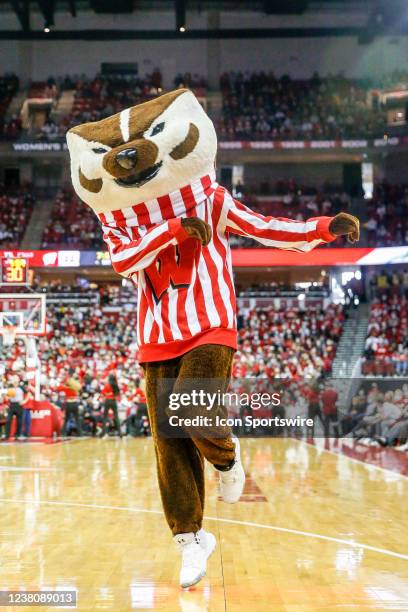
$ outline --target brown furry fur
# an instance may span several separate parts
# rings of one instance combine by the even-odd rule
[[[207,391],[210,380],[214,380],[212,391],[226,391],[229,381],[234,350],[228,347],[217,345],[203,345],[175,359],[159,362],[145,363],[146,381],[146,390],[149,415],[156,454],[159,485],[166,518],[173,535],[180,533],[197,532],[202,526],[205,493],[204,482],[204,458],[214,465],[227,466],[234,458],[234,446],[228,429],[216,431],[217,437],[165,438],[158,431],[162,419],[167,421],[168,407],[166,400],[168,394],[160,394],[160,382],[164,379],[172,379],[172,393],[182,393],[186,388],[186,381],[205,379]],[[183,408],[183,416],[196,416],[195,408]],[[217,407],[218,413],[223,413],[223,407]]]

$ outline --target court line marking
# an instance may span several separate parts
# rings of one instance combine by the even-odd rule
[[[17,472],[21,471],[26,472],[34,472],[53,471],[57,471],[57,468],[37,467],[27,467],[5,466],[0,466],[0,472]]]
[[[322,446],[317,446],[306,441],[307,440],[292,438],[297,442],[307,446],[308,447],[313,448],[317,451],[322,451],[330,454],[338,458],[343,457],[353,462],[366,467],[368,469],[375,469],[389,476],[391,474],[404,480],[408,480],[408,476],[396,471],[389,468],[385,468],[361,459],[351,457],[345,453],[341,452],[337,452],[330,449],[327,449]]]
[[[204,520],[215,521],[224,523],[264,529],[326,541],[361,549],[408,561],[408,555],[377,547],[321,534],[271,525],[218,517],[204,516]],[[49,500],[24,500],[4,498],[0,498],[0,503],[31,504],[72,507],[105,510],[113,510],[134,513],[145,513],[149,514],[164,515],[163,511],[150,509],[94,504]]]

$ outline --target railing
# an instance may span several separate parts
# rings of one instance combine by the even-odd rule
[[[98,293],[94,292],[85,293],[75,292],[50,292],[46,294],[46,301],[48,305],[75,305],[81,307],[94,306],[100,303],[100,297]]]

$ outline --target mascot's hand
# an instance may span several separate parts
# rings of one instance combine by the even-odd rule
[[[189,236],[195,238],[199,240],[203,246],[207,246],[211,239],[212,233],[211,227],[207,223],[202,220],[198,218],[182,218],[181,222],[184,229]]]
[[[354,216],[347,213],[339,213],[332,219],[329,225],[329,230],[331,234],[338,236],[343,235],[347,235],[347,239],[349,243],[354,243],[358,241],[360,237],[360,223],[358,219]]]

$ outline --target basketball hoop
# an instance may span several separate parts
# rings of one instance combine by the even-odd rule
[[[6,347],[13,346],[17,337],[25,343],[25,375],[35,388],[35,399],[40,400],[41,366],[36,344],[36,337],[45,335],[46,329],[45,325],[46,301],[45,294],[33,293],[0,293],[0,348],[3,347],[3,352]],[[5,360],[1,358],[0,350],[0,367]]]
[[[14,344],[16,336],[17,331],[17,327],[15,326],[5,326],[1,331],[3,339],[3,345],[6,346],[11,346]]]

